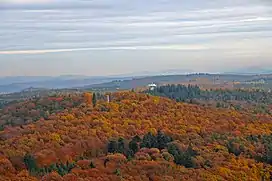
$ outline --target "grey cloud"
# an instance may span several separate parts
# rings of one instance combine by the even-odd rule
[[[12,56],[13,60],[16,54],[34,56],[38,60],[48,60],[49,53],[52,60],[64,61],[75,60],[75,55],[79,56],[82,66],[88,61],[95,61],[95,57],[104,62],[110,58],[105,54],[98,53],[104,51],[121,51],[128,55],[123,57],[128,61],[139,61],[135,58],[138,51],[152,50],[150,54],[161,51],[170,57],[164,60],[176,65],[187,64],[184,62],[194,60],[195,54],[190,54],[190,47],[205,47],[200,51],[206,51],[210,58],[215,64],[216,59],[223,59],[218,52],[218,48],[225,59],[239,59],[236,57],[257,57],[255,61],[261,61],[260,56],[267,60],[269,56],[268,48],[272,41],[272,7],[262,2],[255,0],[226,1],[220,0],[211,1],[195,0],[183,2],[176,0],[169,1],[163,0],[154,0],[146,1],[142,0],[134,1],[119,0],[115,1],[107,0],[82,1],[78,0],[59,0],[53,3],[40,5],[8,6],[21,9],[0,11],[0,42],[6,42],[0,45],[0,61]],[[171,58],[171,50],[182,50],[183,54],[175,54],[177,58]],[[113,61],[120,62],[122,58],[121,54],[114,53],[117,57]],[[178,55],[181,59],[185,53],[188,60],[178,61]],[[205,53],[200,53],[198,59],[205,59]],[[237,42],[243,42],[249,40],[245,43],[237,45]],[[154,54],[149,56],[155,58]],[[131,70],[136,67],[129,67]]]

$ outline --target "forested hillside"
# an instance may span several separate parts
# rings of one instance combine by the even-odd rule
[[[244,90],[246,89],[235,89],[231,90],[227,89],[210,89],[202,90],[199,86],[195,85],[189,85],[187,86],[178,84],[178,85],[171,84],[173,85],[168,85],[156,87],[154,90],[147,90],[143,92],[157,96],[161,96],[170,98],[175,100],[179,102],[185,102],[199,104],[209,105],[213,105],[217,107],[226,108],[232,108],[238,110],[248,111],[248,110],[252,111],[256,113],[265,113],[272,114],[272,107],[271,109],[272,101],[272,92],[256,89]]]
[[[212,181],[223,180],[261,180],[268,181],[272,179],[272,116],[269,114],[218,108],[206,107],[199,105],[180,102],[166,98],[131,92],[118,92],[110,94],[110,103],[105,96],[90,93],[61,95],[29,100],[4,107],[0,121],[11,120],[13,124],[5,125],[0,133],[0,180],[60,180],[65,181],[84,180],[118,181],[122,180],[141,181],[202,180]],[[17,127],[15,117],[25,122]]]
[[[4,102],[0,108],[0,128],[6,126],[17,126],[26,124],[34,122],[41,119],[48,120],[50,115],[51,116],[61,112],[65,110],[70,110],[84,104],[85,99],[82,93],[77,93],[69,92],[71,93],[63,92],[60,92],[45,96],[34,97],[27,99],[21,99],[15,100],[8,102]],[[96,93],[97,99],[106,99],[102,94]]]

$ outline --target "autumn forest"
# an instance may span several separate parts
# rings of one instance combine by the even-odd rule
[[[153,90],[139,91],[94,92],[60,93],[21,100],[1,105],[0,112],[0,181],[79,181],[83,180],[98,181],[216,181],[236,181],[272,181],[272,93],[256,90],[203,90],[196,86],[170,85],[164,85]]]

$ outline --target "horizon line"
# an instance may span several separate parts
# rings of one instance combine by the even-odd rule
[[[102,75],[96,75],[68,74],[50,75],[14,75],[0,76],[0,78],[23,77],[49,77],[53,78],[62,77],[72,77],[93,78],[97,77],[98,78],[112,78],[116,77],[116,78],[120,77],[127,78],[139,77],[146,76],[144,77],[159,76],[169,76],[188,75],[231,75],[271,75],[272,73],[272,71],[267,73],[260,73],[254,72],[256,73],[244,72],[240,72],[242,73],[236,72],[195,72],[193,71],[189,73],[146,73],[148,74],[135,73],[135,75],[124,74]]]

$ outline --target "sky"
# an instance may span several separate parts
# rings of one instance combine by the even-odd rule
[[[0,0],[0,76],[15,76],[22,75],[26,76],[75,74],[96,76],[107,75],[115,75],[145,72],[156,72],[175,69],[196,72],[222,72],[251,67],[272,68],[272,2],[268,0],[215,0],[211,1],[201,0],[139,0],[135,1],[127,0]]]

